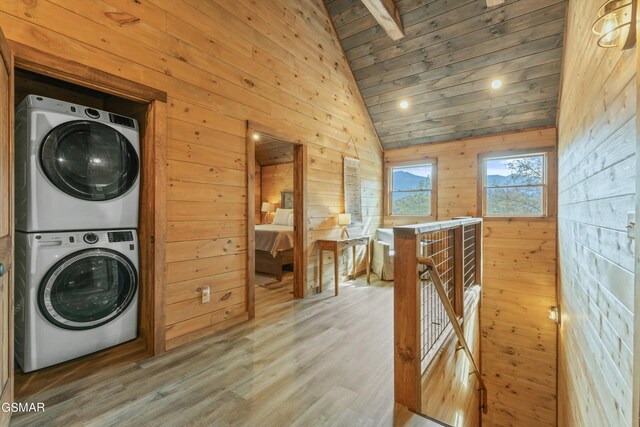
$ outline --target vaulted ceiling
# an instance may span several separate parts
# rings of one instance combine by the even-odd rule
[[[566,0],[509,0],[497,7],[487,7],[487,0],[396,0],[395,4],[400,13],[405,36],[397,41],[391,39],[360,0],[325,0],[370,115],[385,149],[418,144],[439,142],[477,136],[555,125],[559,90]],[[491,82],[498,79],[504,84],[500,89],[491,89]],[[405,109],[400,108],[400,101],[407,101],[410,106]]]

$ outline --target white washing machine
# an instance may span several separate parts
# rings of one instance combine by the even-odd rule
[[[15,233],[15,358],[25,373],[56,364],[137,338],[138,298],[138,244],[136,230],[56,232],[52,233]]]
[[[29,95],[17,107],[15,119],[15,181],[16,229],[25,232],[134,228],[138,227],[139,191],[139,131],[137,123],[134,119],[99,110],[35,95]]]

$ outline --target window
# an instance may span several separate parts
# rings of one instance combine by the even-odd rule
[[[529,154],[495,157],[487,157],[483,159],[483,216],[498,217],[539,217],[547,215],[547,165],[548,161],[546,153],[533,153]]]
[[[435,196],[432,191],[435,187],[435,177],[436,167],[434,162],[416,165],[394,166],[389,168],[390,189],[389,200],[389,215],[421,216],[433,216],[435,211],[434,204]]]

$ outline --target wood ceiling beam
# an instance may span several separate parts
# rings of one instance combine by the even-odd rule
[[[393,40],[398,40],[404,37],[404,30],[401,20],[400,13],[393,0],[362,0],[363,3],[376,20]]]
[[[487,7],[493,7],[501,5],[505,3],[505,0],[486,0],[487,2]]]

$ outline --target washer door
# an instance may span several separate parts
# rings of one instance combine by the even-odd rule
[[[82,120],[63,123],[49,132],[41,145],[40,156],[41,165],[48,179],[58,188],[67,194],[80,199],[95,201],[109,200],[121,196],[131,188],[137,179],[139,168],[139,160],[134,148],[128,139],[118,131],[109,126],[99,122]]]
[[[55,325],[64,329],[79,330],[95,328],[109,322],[117,317],[131,304],[137,288],[137,273],[133,264],[119,253],[108,249],[88,249],[71,254],[64,258],[52,267],[44,278],[39,289],[38,305],[45,318]]]

